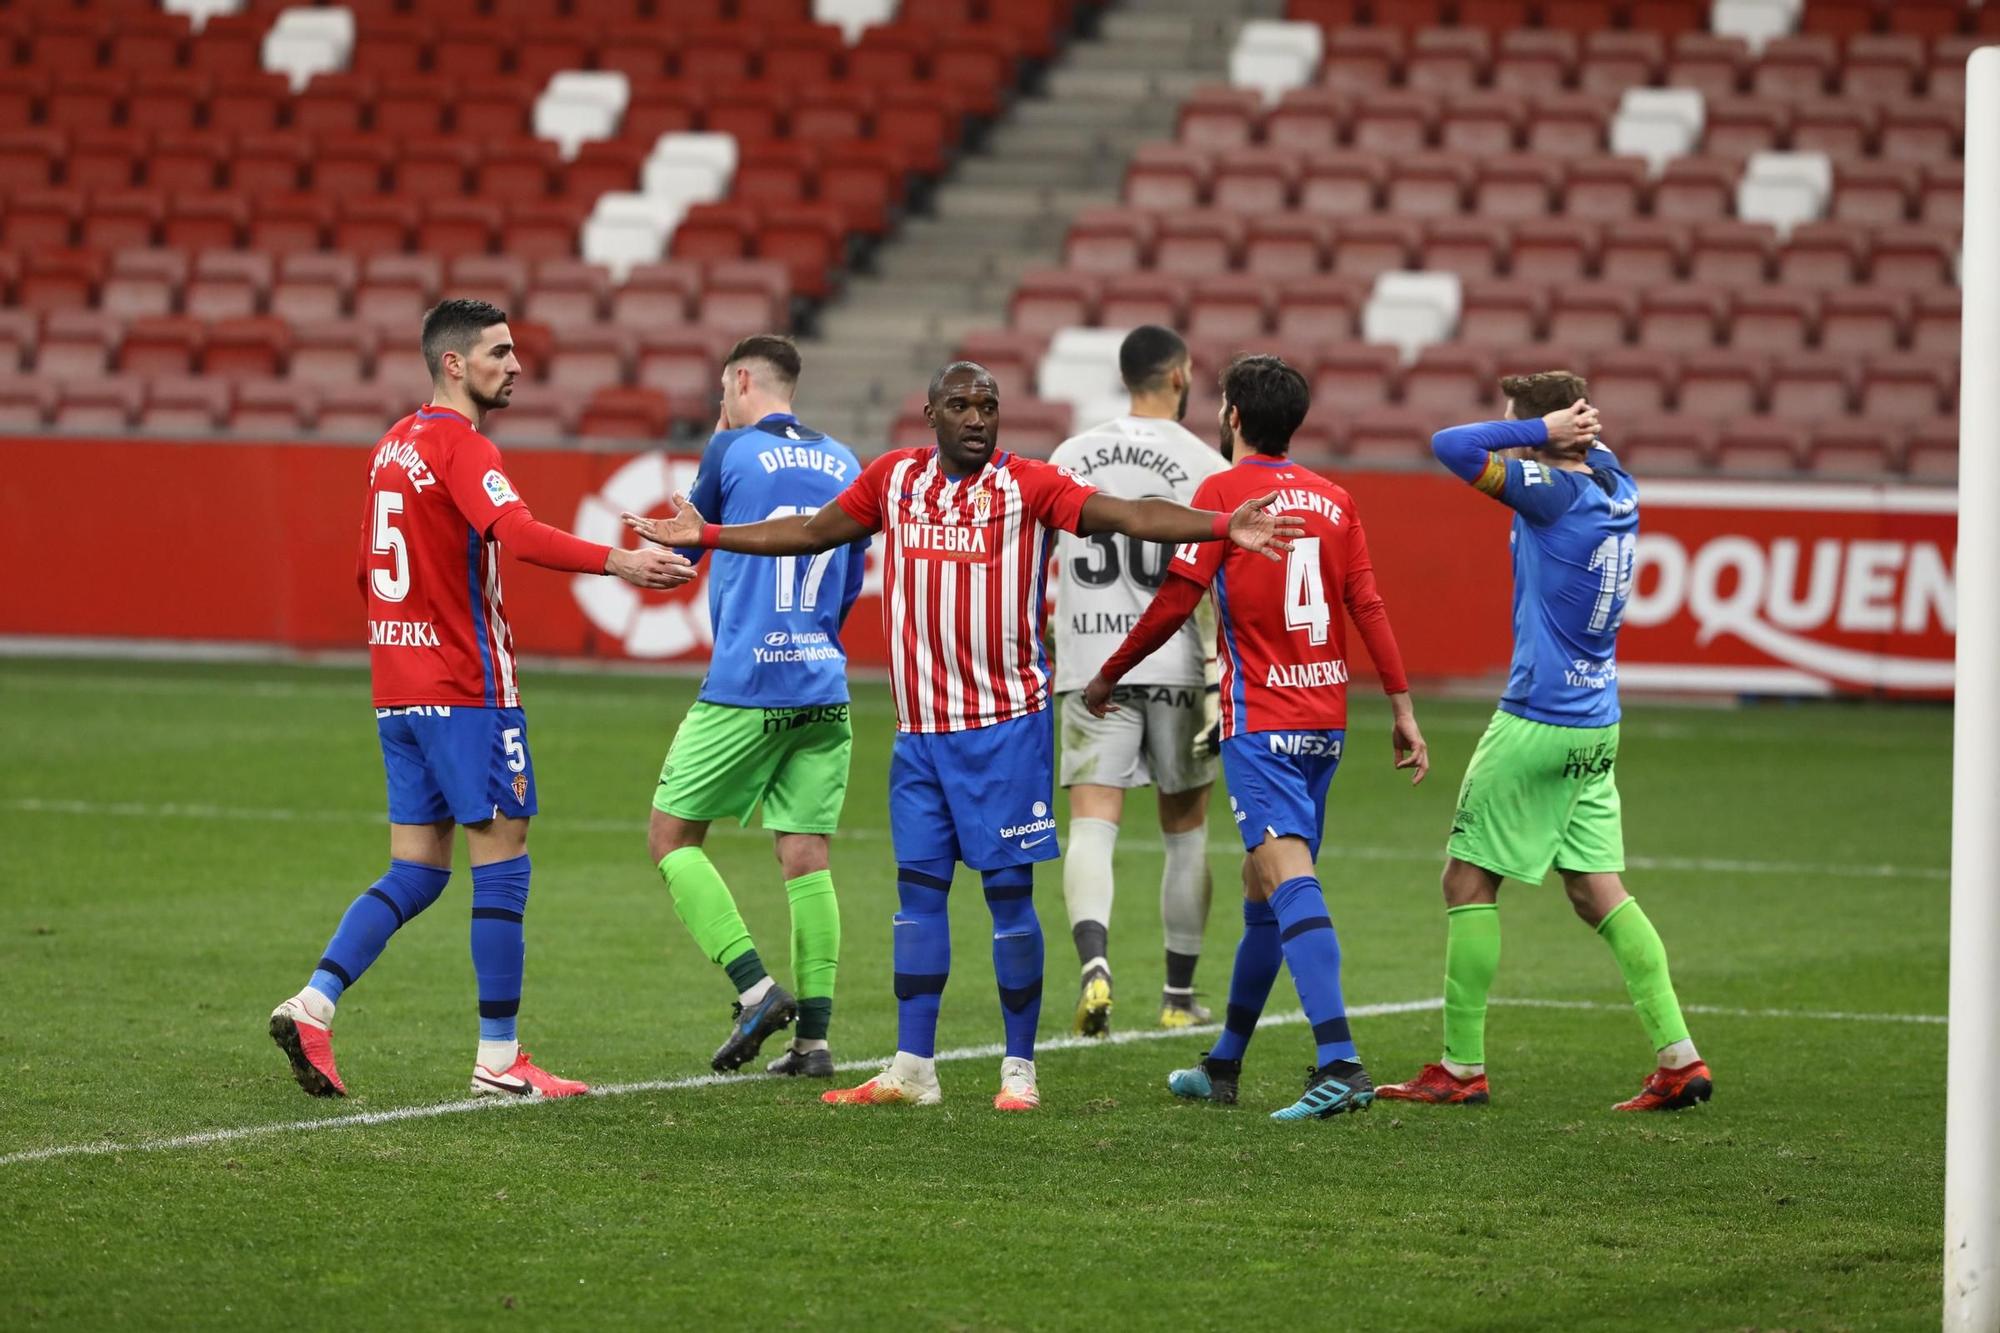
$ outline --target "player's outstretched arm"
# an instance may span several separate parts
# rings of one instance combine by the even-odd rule
[[[1141,539],[1175,544],[1228,539],[1247,550],[1278,560],[1291,549],[1291,540],[1305,533],[1304,522],[1295,516],[1274,516],[1266,512],[1276,498],[1274,494],[1246,501],[1230,515],[1193,508],[1160,498],[1122,499],[1099,492],[1091,495],[1083,504],[1077,529],[1079,533],[1116,532]]]
[[[1170,571],[1161,588],[1133,628],[1085,688],[1084,704],[1095,716],[1102,717],[1118,709],[1111,699],[1115,685],[1124,675],[1172,638],[1203,598],[1206,590],[1202,584]]]
[[[696,571],[689,561],[677,553],[653,549],[632,551],[591,542],[535,519],[525,506],[517,505],[501,513],[488,534],[518,558],[542,567],[567,572],[616,576],[641,588],[662,589],[674,587],[693,579]]]
[[[698,547],[766,556],[814,554],[869,537],[870,531],[837,504],[830,504],[809,515],[794,515],[747,524],[725,526],[707,522],[685,495],[678,493],[673,498],[676,512],[664,519],[644,518],[628,512],[620,515],[628,528],[650,541],[668,547]]]

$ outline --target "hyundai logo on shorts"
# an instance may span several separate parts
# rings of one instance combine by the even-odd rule
[[[764,644],[771,647],[780,647],[786,645],[790,638],[788,631],[769,631],[764,637]]]

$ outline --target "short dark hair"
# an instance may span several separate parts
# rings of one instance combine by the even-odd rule
[[[974,371],[981,375],[994,380],[997,393],[997,380],[988,369],[979,363],[968,360],[954,360],[940,367],[928,385],[927,401],[936,402],[946,379],[955,372],[966,370]]]
[[[1136,392],[1160,389],[1167,373],[1188,358],[1187,344],[1176,332],[1161,325],[1147,324],[1133,329],[1122,342],[1119,351],[1119,365],[1122,380],[1127,389]]]
[[[422,326],[421,350],[429,372],[435,381],[442,373],[442,356],[447,350],[467,355],[481,333],[494,325],[507,322],[507,313],[485,300],[453,298],[441,301],[425,314]]]
[[[1523,420],[1533,419],[1567,408],[1580,399],[1587,399],[1589,395],[1587,382],[1582,376],[1567,370],[1560,369],[1521,375],[1508,375],[1500,378],[1499,386],[1504,396],[1513,402],[1516,417]]]
[[[761,360],[772,366],[787,389],[795,388],[802,370],[802,360],[795,342],[788,336],[776,334],[757,334],[743,338],[733,346],[724,361],[725,368],[745,360]]]
[[[1243,354],[1232,360],[1219,377],[1225,404],[1238,412],[1240,437],[1258,453],[1286,454],[1292,436],[1304,420],[1310,407],[1310,391],[1305,375],[1275,355]]]

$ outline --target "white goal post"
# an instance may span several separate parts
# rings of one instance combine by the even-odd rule
[[[2000,1330],[2000,47],[1987,46],[1972,53],[1967,74],[1964,219],[1961,276],[1963,303],[1959,462],[1960,487],[1950,924],[1950,1001],[1944,1249],[1943,1327],[1953,1333]]]

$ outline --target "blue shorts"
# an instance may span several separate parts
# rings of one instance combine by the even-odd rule
[[[389,818],[391,823],[426,824],[450,820],[462,824],[477,824],[499,816],[525,819],[538,811],[534,776],[527,746],[525,715],[521,709],[466,706],[414,706],[376,709],[387,780]]]
[[[1050,860],[1060,855],[1053,809],[1054,730],[1052,709],[986,727],[946,733],[899,732],[893,747],[890,776],[890,816],[893,846],[899,865],[928,860],[960,861],[976,870],[989,870]]]
[[[1221,753],[1232,813],[1247,851],[1255,848],[1272,836],[1297,836],[1306,840],[1316,861],[1320,849],[1328,792],[1344,747],[1344,730],[1306,730],[1258,732],[1234,735],[1222,742]]]

